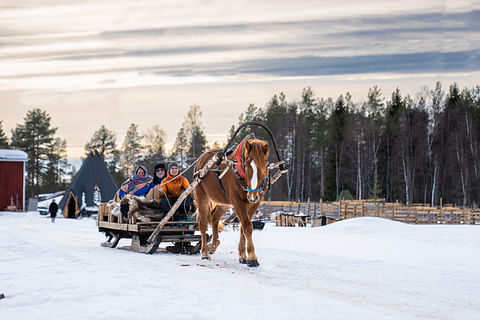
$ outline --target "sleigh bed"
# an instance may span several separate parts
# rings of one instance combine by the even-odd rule
[[[162,227],[156,238],[157,245],[153,249],[147,249],[148,239],[157,228],[161,219],[157,221],[145,221],[145,219],[140,220],[138,215],[126,216],[118,212],[106,203],[101,203],[99,206],[97,224],[99,232],[104,232],[108,240],[100,244],[105,247],[116,248],[121,239],[131,239],[131,245],[118,248],[143,253],[154,253],[159,247],[160,243],[175,243],[177,247],[180,247],[180,253],[189,254],[194,254],[198,253],[201,247],[201,237],[198,233],[199,230],[198,223],[195,218],[191,217],[183,221],[168,221]]]

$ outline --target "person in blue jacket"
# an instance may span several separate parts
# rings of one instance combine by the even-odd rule
[[[152,176],[148,175],[146,167],[142,165],[136,167],[133,175],[123,183],[119,191],[118,190],[118,195],[119,199],[123,198],[125,194],[129,194],[137,196],[145,196],[149,192],[153,185],[153,180]]]

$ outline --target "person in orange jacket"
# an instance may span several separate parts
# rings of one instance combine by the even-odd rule
[[[189,186],[188,180],[184,177],[180,175],[180,170],[178,165],[175,161],[168,164],[168,173],[166,178],[162,182],[159,189],[160,207],[164,212],[168,212],[173,205],[186,188]],[[185,220],[190,209],[193,200],[190,194],[182,203],[173,217],[174,220]]]

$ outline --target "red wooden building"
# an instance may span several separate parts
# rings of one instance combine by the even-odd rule
[[[5,210],[10,210],[25,211],[25,165],[28,158],[27,153],[17,150],[0,149],[0,211]]]

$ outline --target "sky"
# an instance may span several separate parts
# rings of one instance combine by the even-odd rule
[[[238,124],[238,117],[251,103],[262,108],[276,93],[285,92],[288,101],[299,100],[303,88],[310,86],[317,97],[336,97],[350,91],[355,101],[364,101],[370,87],[378,85],[387,99],[398,85],[402,93],[414,96],[426,88],[433,88],[438,80],[446,87],[456,81],[461,87],[472,87],[480,83],[480,0],[405,0],[315,1],[311,0],[245,1],[186,0],[176,1],[122,1],[116,0],[94,1],[19,0],[0,2],[0,118],[7,133],[23,120],[28,110],[38,107],[52,115],[52,126],[58,127],[57,135],[67,140],[69,159],[78,158],[84,154],[84,146],[102,124],[115,132],[118,146],[122,144],[128,126],[135,122],[143,133],[157,124],[167,133],[167,148],[172,145],[190,106],[197,104],[201,106],[203,128],[209,142],[224,142],[230,126]]]
[[[379,218],[367,217],[345,220],[322,227],[278,227],[268,222],[263,231],[254,231],[253,238],[260,266],[254,269],[238,263],[237,246],[240,232],[227,227],[220,235],[220,244],[210,260],[202,260],[200,255],[177,255],[165,252],[165,247],[172,243],[161,243],[160,250],[151,255],[100,246],[106,239],[98,230],[94,219],[63,219],[59,213],[55,223],[37,213],[0,212],[0,292],[6,296],[0,300],[1,320],[34,319],[103,319],[107,320],[140,319],[330,319],[408,320],[421,319],[445,319],[478,320],[480,316],[480,239],[477,225],[411,225]],[[130,239],[121,239],[118,247],[131,245]]]

